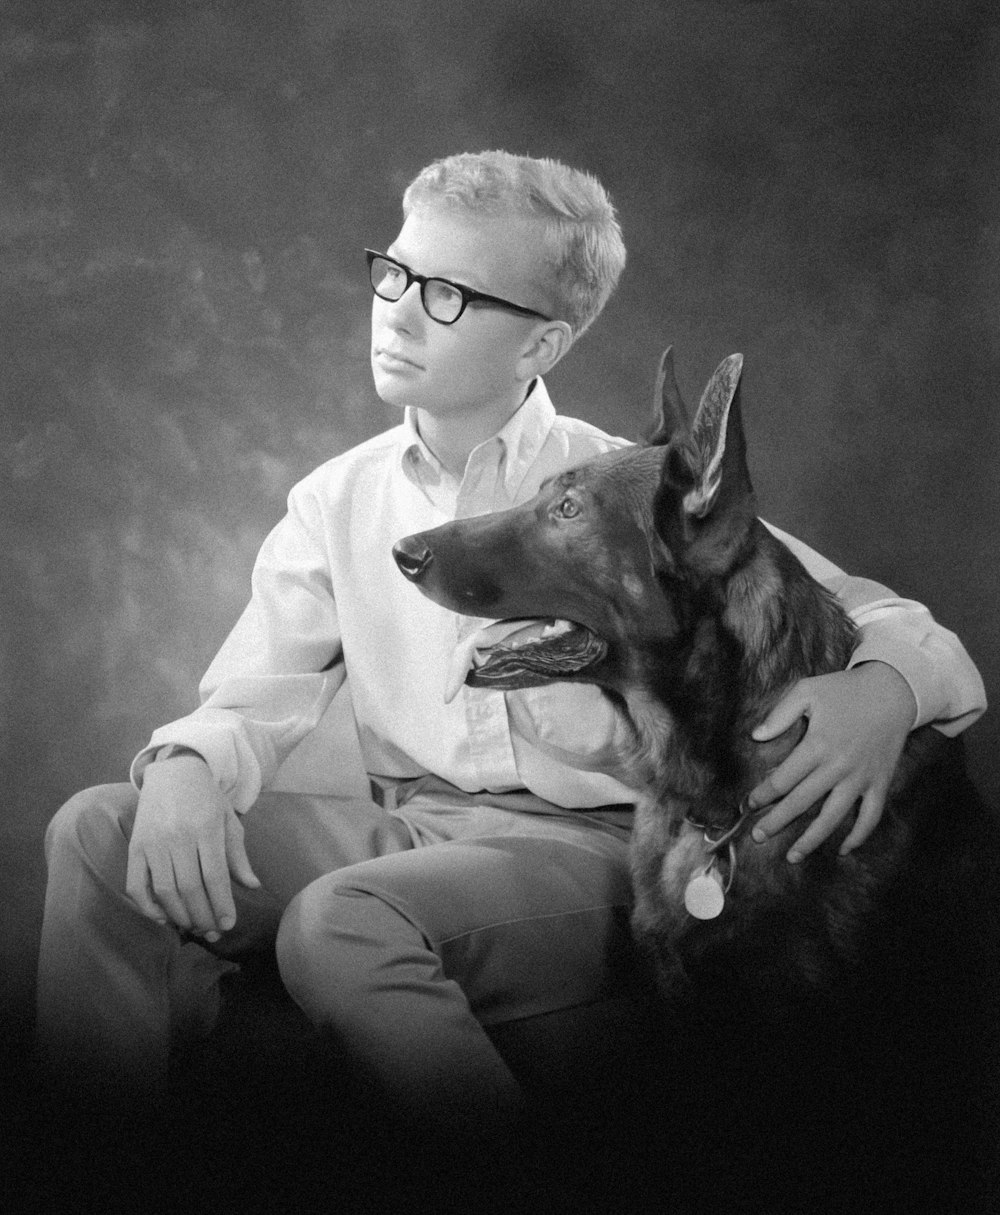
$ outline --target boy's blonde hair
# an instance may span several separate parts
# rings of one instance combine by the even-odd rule
[[[404,217],[420,206],[442,202],[485,215],[512,215],[538,218],[544,222],[543,235],[559,319],[569,323],[576,338],[596,319],[617,284],[625,264],[625,248],[615,210],[603,186],[592,176],[554,160],[515,155],[500,150],[475,153],[461,153],[434,162],[422,170],[406,189],[403,198]]]

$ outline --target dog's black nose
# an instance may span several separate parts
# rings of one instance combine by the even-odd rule
[[[433,559],[433,553],[419,536],[409,536],[403,538],[393,546],[393,555],[398,567],[405,576],[412,581],[418,581],[426,571]]]

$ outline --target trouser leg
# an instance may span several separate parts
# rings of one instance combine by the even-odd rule
[[[386,850],[409,846],[407,828],[371,804],[273,794],[264,797],[245,818],[247,851],[266,889],[252,892],[233,884],[238,924],[212,951],[143,916],[125,894],[128,847],[138,796],[129,784],[88,789],[70,800],[53,819],[46,836],[48,880],[39,957],[36,1034],[41,1060],[63,1080],[80,1086],[145,1091],[165,1078],[172,1043],[211,1029],[219,1006],[219,979],[235,967],[226,958],[273,943],[281,908],[295,892],[325,870]]]
[[[52,820],[45,837],[48,878],[39,955],[36,1034],[41,1060],[64,1080],[82,1085],[131,1089],[157,1083],[165,1075],[172,1033],[210,1026],[218,1006],[218,978],[234,967],[192,942],[185,942],[174,928],[157,924],[142,915],[125,895],[128,843],[138,795],[130,785],[120,784],[87,789],[69,801]]]
[[[521,1104],[520,1088],[488,1037],[483,1025],[591,1002],[606,994],[620,972],[615,952],[627,936],[628,875],[626,842],[590,828],[536,820],[521,825],[532,834],[448,842],[355,865],[318,879],[292,900],[283,917],[276,947],[284,984],[312,1021],[323,1027],[388,1104],[429,1133],[498,1136],[514,1124]]]

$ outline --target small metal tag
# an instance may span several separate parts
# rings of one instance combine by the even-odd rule
[[[717,918],[724,908],[725,898],[722,880],[717,868],[714,864],[706,870],[702,870],[690,879],[684,891],[684,904],[690,915],[701,920],[707,920]]]

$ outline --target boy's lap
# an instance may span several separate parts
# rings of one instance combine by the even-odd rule
[[[399,883],[398,897],[431,902],[440,888],[450,888],[470,907],[472,918],[490,914],[491,905],[507,919],[511,900],[529,915],[544,914],[556,900],[559,906],[627,903],[630,897],[627,833],[553,807],[553,813],[531,813],[490,804],[448,788],[446,797],[414,797],[392,812],[361,798],[279,792],[264,793],[243,819],[248,856],[265,887],[285,902],[314,881],[335,872],[365,873],[373,883]],[[440,847],[456,848],[463,844],[466,850],[439,856]]]
[[[353,889],[379,898],[418,924],[430,942],[460,972],[481,969],[501,955],[560,956],[571,970],[604,965],[604,942],[609,936],[627,942],[626,920],[630,897],[627,841],[622,833],[606,830],[572,814],[531,814],[471,803],[458,814],[452,804],[439,815],[432,804],[411,803],[394,815],[363,799],[266,792],[243,819],[249,856],[264,889],[259,892],[233,888],[246,928],[259,919],[269,922],[294,895],[328,874],[337,889]],[[85,789],[71,799],[53,821],[56,832],[68,830],[106,851],[113,849],[117,865],[123,864],[139,795],[130,783],[115,783]]]
[[[246,848],[254,871],[263,884],[280,902],[285,903],[312,882],[332,871],[412,846],[406,826],[372,802],[353,797],[282,792],[265,792],[243,818]]]
[[[446,975],[459,981],[479,1019],[485,1024],[538,1014],[598,999],[619,986],[629,950],[628,919],[630,896],[626,843],[594,829],[573,831],[557,820],[548,833],[537,821],[531,834],[465,838],[389,855],[354,865],[317,881],[308,896],[324,900],[346,895],[376,897],[416,927],[441,959]]]
[[[489,924],[628,904],[630,897],[626,843],[610,837],[595,840],[590,833],[535,833],[469,836],[375,858],[348,867],[331,876],[340,889],[371,893],[419,917],[433,939],[444,941]]]

